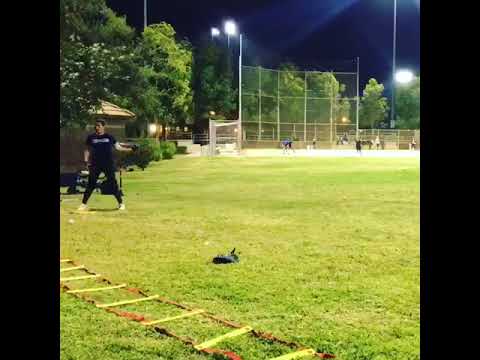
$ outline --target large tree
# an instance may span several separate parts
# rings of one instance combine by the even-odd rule
[[[312,123],[324,123],[332,121],[336,123],[336,119],[340,118],[348,114],[350,107],[348,101],[342,99],[342,94],[345,90],[345,85],[340,83],[336,78],[334,73],[330,72],[307,72],[307,95],[308,105],[307,122]]]
[[[367,84],[363,92],[363,96],[361,100],[359,125],[363,128],[376,128],[386,117],[388,109],[387,99],[382,96],[384,89],[383,84],[380,84],[372,77]]]
[[[104,23],[107,7],[104,0],[60,0],[60,41],[68,41],[72,35],[79,37],[82,37],[82,41],[89,44],[99,42],[99,33],[98,28]]]
[[[353,115],[351,112],[352,108],[351,103],[352,100],[344,97],[339,97],[339,98],[336,104],[336,123],[344,123],[344,119],[350,123],[354,121]]]
[[[137,67],[133,60],[133,51],[132,44],[135,31],[127,25],[124,18],[118,17],[105,4],[104,0],[60,0],[60,23],[61,27],[60,46],[60,127],[84,127],[89,120],[93,109],[99,106],[100,99],[112,100],[119,96],[127,96],[136,77]]]
[[[204,39],[195,51],[195,56],[193,77],[194,111],[196,122],[195,126],[199,129],[206,129],[210,110],[215,112],[215,118],[222,119],[232,119],[236,117],[236,99],[237,93],[233,87],[233,71],[231,66],[230,55],[227,50],[217,45],[210,40]]]
[[[156,88],[143,100],[154,99],[155,106],[148,105],[155,109],[154,113],[144,112],[151,117],[150,121],[156,120],[164,125],[175,125],[191,123],[192,115],[192,93],[191,88],[193,55],[191,46],[186,40],[178,41],[175,36],[175,31],[170,24],[163,22],[146,27],[142,35],[142,39],[139,45],[139,53],[144,63],[143,74],[149,86]]]
[[[402,129],[420,129],[420,77],[418,77],[408,84],[402,84],[396,87],[395,105],[396,121],[396,127]]]
[[[105,0],[60,0],[60,40],[63,41],[70,39],[71,35],[74,35],[86,45],[90,45],[96,43],[104,43],[114,46],[122,46],[132,42],[134,40],[135,30],[127,25],[125,17],[118,16],[106,5]]]
[[[192,121],[192,93],[191,89],[192,67],[192,46],[185,40],[178,40],[172,26],[164,22],[147,27],[139,40],[135,35],[135,31],[127,25],[124,17],[119,17],[107,7],[104,0],[60,0],[60,22],[61,28],[60,45],[60,101],[61,105],[60,122],[61,127],[76,126],[83,127],[90,121],[92,110],[99,106],[101,99],[109,100],[116,104],[130,109],[137,114],[137,122],[133,127],[137,136],[146,131],[146,124],[155,120],[165,125],[181,126]]]
[[[91,45],[84,44],[72,35],[72,39],[64,44],[60,51],[60,126],[78,126],[82,127],[88,122],[92,109],[99,106],[99,99],[112,99],[117,96],[126,95],[136,71],[132,54],[122,48],[109,48],[103,43],[95,43]]]

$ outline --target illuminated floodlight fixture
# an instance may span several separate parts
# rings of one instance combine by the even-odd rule
[[[412,81],[414,77],[414,74],[409,70],[398,70],[395,75],[395,79],[398,83],[405,84],[406,84]]]
[[[211,29],[211,36],[214,37],[219,36],[220,34],[220,30],[218,28],[214,27],[212,28]]]
[[[224,26],[224,30],[227,35],[231,36],[236,35],[237,31],[237,27],[235,23],[231,20],[229,20],[225,22]]]

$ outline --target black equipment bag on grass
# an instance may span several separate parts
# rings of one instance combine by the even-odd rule
[[[213,263],[216,264],[222,264],[235,263],[239,262],[239,257],[236,253],[235,255],[235,248],[231,251],[230,255],[219,255],[213,258]]]

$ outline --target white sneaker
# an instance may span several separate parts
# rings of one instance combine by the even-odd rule
[[[123,204],[119,204],[118,210],[125,210],[126,209],[125,204],[121,203]]]
[[[88,206],[87,205],[82,203],[78,208],[78,211],[86,211],[88,210]]]

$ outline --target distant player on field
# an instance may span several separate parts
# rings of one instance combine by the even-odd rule
[[[415,150],[416,146],[416,140],[414,136],[412,139],[411,145],[411,149],[414,150]]]
[[[361,140],[358,138],[355,139],[356,148],[357,152],[361,155]]]
[[[288,150],[292,150],[292,145],[293,141],[289,138],[287,138],[282,142],[283,148],[283,152],[284,154],[288,154]]]

